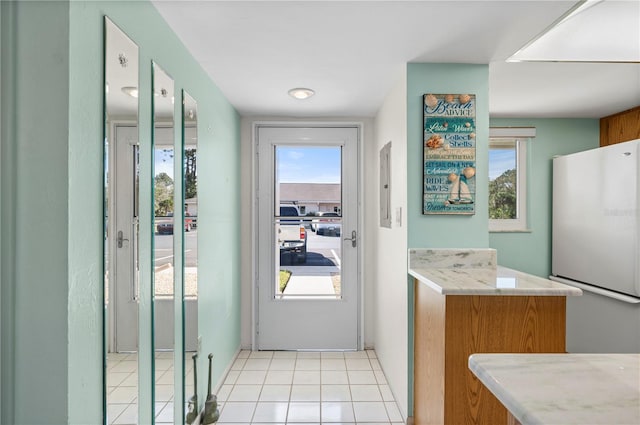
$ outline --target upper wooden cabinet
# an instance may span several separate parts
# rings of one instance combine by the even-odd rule
[[[605,146],[633,140],[640,138],[640,106],[618,113],[600,119],[600,146]]]

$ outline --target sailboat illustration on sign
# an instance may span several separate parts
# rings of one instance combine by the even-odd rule
[[[452,183],[451,188],[447,202],[450,204],[473,204],[473,198],[471,192],[467,183],[468,179],[474,178],[475,173],[475,169],[471,167],[466,167],[461,174],[451,173],[448,178],[451,183]]]

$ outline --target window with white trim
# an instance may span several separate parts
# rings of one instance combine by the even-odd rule
[[[489,232],[509,232],[528,231],[527,212],[528,208],[527,199],[527,146],[531,138],[535,136],[535,128],[491,128],[489,143]]]

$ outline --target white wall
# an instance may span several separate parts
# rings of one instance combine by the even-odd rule
[[[408,335],[407,232],[406,228],[407,190],[407,132],[406,72],[402,72],[402,78],[388,94],[375,119],[375,144],[367,153],[367,161],[371,174],[366,180],[371,182],[366,198],[373,201],[366,210],[374,212],[375,217],[369,221],[370,226],[367,230],[372,236],[373,257],[369,264],[373,264],[374,320],[374,336],[376,352],[389,384],[403,416],[406,420],[408,408]],[[392,142],[390,164],[392,225],[391,229],[379,227],[379,150],[390,141]],[[397,224],[398,208],[401,208],[401,225]]]
[[[364,347],[373,347],[375,341],[374,337],[375,327],[373,322],[375,314],[373,283],[373,257],[370,252],[374,244],[371,240],[372,236],[370,229],[374,228],[378,218],[373,200],[369,199],[372,193],[377,193],[378,180],[371,180],[371,166],[375,171],[378,163],[370,161],[368,155],[375,143],[373,131],[374,127],[373,119],[358,117],[342,117],[338,118],[328,117],[314,119],[310,118],[268,117],[261,116],[257,117],[242,117],[241,122],[241,224],[241,277],[241,348],[250,349],[252,344],[251,321],[253,316],[252,297],[252,236],[255,230],[252,215],[253,184],[252,131],[254,122],[277,122],[281,123],[312,122],[340,122],[359,123],[364,128],[360,147],[364,160],[360,162],[364,167],[362,186],[362,191],[364,195],[362,213],[363,220],[362,227],[364,231],[362,238],[362,271],[364,302]],[[402,250],[406,251],[406,243]]]

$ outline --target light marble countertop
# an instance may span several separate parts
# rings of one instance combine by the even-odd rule
[[[498,266],[494,268],[487,268],[431,269],[425,268],[409,269],[409,274],[441,294],[446,295],[506,295],[529,296],[578,296],[583,294],[580,289],[539,277],[503,267]]]
[[[408,266],[409,274],[441,294],[446,295],[506,295],[529,296],[577,296],[582,295],[582,290],[574,287],[529,274],[503,267],[497,266],[496,250],[492,249],[409,249]]]
[[[473,354],[469,359],[469,368],[481,381],[523,425],[544,424],[580,424],[635,425],[640,424],[640,354]]]

